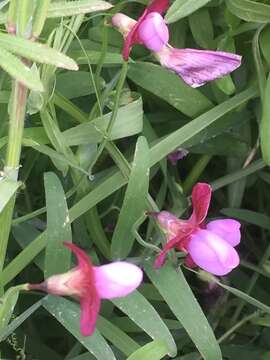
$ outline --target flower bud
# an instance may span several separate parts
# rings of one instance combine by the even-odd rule
[[[121,32],[124,37],[128,36],[127,35],[132,29],[137,22],[124,14],[120,13],[116,13],[112,18],[112,25],[117,28],[118,31]]]

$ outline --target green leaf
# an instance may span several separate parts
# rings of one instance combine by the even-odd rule
[[[32,41],[20,37],[12,36],[14,35],[0,33],[0,43],[1,51],[4,49],[12,53],[37,62],[53,65],[58,67],[65,68],[71,70],[78,70],[78,67],[74,60],[54,49],[46,45],[40,43],[36,43]]]
[[[21,60],[3,48],[0,47],[0,66],[13,78],[20,82],[24,85],[30,89],[38,91],[45,91],[39,77],[34,74],[29,67],[24,64]]]
[[[189,23],[192,34],[194,39],[199,46],[203,48],[210,48],[210,50],[213,46],[214,34],[213,25],[211,19],[210,14],[207,8],[203,8],[190,15],[189,18]],[[204,24],[203,26],[200,24]]]
[[[246,221],[246,222],[251,224],[256,225],[265,229],[270,230],[270,217],[264,214],[259,213],[257,212],[244,209],[229,208],[225,208],[219,211],[221,212],[221,213],[227,216],[235,218],[239,220]]]
[[[181,323],[191,338],[197,348],[200,352],[204,359],[211,360],[221,360],[222,358],[221,352],[219,346],[212,330],[204,314],[201,309],[188,284],[181,270],[176,271],[171,265],[166,265],[159,269],[154,271],[152,261],[145,261],[145,270],[148,276],[156,287],[176,317]]]
[[[64,192],[60,181],[54,173],[45,173],[44,178],[47,213],[47,244],[45,254],[45,258],[44,277],[47,278],[52,275],[67,272],[70,268],[71,258],[71,254],[70,250],[64,247],[63,242],[72,242],[72,237],[71,228],[68,209]]]
[[[214,191],[228,185],[246,177],[257,172],[262,169],[266,166],[262,159],[259,159],[255,161],[250,165],[243,169],[241,169],[230,174],[224,176],[219,179],[216,180],[211,183],[211,186]]]
[[[128,356],[133,352],[140,348],[140,345],[136,342],[129,336],[123,331],[120,328],[113,324],[105,318],[99,315],[97,323],[97,327],[101,334],[107,339],[116,347],[121,351],[127,356]]]
[[[264,30],[263,28],[259,41],[260,39],[260,47],[265,58],[268,64],[270,65],[270,45],[269,40],[270,32],[270,28],[268,25]]]
[[[226,285],[222,283],[217,280],[214,280],[217,284],[226,290],[250,304],[266,313],[270,314],[270,307],[261,302],[247,294],[240,290]]]
[[[174,73],[165,69],[160,66],[150,63],[137,62],[134,64],[129,64],[128,77],[138,85],[154,94],[170,104],[178,110],[191,117],[193,117],[209,109],[212,105],[210,101],[202,94],[198,90],[194,89],[187,85]]]
[[[159,360],[165,357],[167,353],[168,352],[166,344],[164,341],[156,340],[145,345],[136,351],[130,356],[129,356],[127,360]]]
[[[20,182],[14,181],[10,179],[6,178],[0,180],[0,212],[1,212],[12,197],[16,192],[20,186],[21,184]]]
[[[5,330],[0,332],[0,341],[4,340],[16,330],[19,326],[37,310],[42,304],[42,300],[39,300],[18,316],[5,328]]]
[[[236,16],[246,21],[262,22],[262,23],[270,21],[270,6],[266,4],[255,1],[247,0],[227,0],[226,3],[230,11]]]
[[[101,53],[99,51],[91,50],[84,50],[86,51],[80,50],[70,50],[68,55],[75,59],[78,64],[88,64],[89,62],[92,64],[98,64],[100,60]],[[111,65],[115,64],[119,65],[123,63],[123,59],[121,54],[115,53],[106,52],[104,56],[103,63],[105,65]]]
[[[263,99],[262,116],[260,126],[260,141],[263,158],[263,159],[268,166],[270,165],[270,140],[269,142],[270,136],[270,104],[269,100],[270,96],[270,74],[267,79],[266,85],[263,97]]]
[[[178,20],[191,14],[208,3],[211,0],[176,0],[170,7],[167,12],[165,18],[168,23],[172,23],[178,21]]]
[[[226,101],[200,116],[186,125],[166,137],[150,149],[150,165],[153,166],[163,158],[187,141],[195,136],[226,114],[256,96],[258,92],[256,88],[251,87]],[[127,183],[127,178],[119,171],[114,173],[110,177],[106,172],[106,176],[101,178],[93,187],[90,193],[85,196],[70,209],[70,217],[72,222],[97,204],[108,197]],[[3,283],[6,284],[18,274],[46,245],[46,231],[37,238],[26,248],[7,266],[3,272]],[[238,180],[255,172],[265,167],[265,163],[261,160],[258,160],[249,166],[234,173],[221,178],[212,183],[213,188],[217,189]]]
[[[92,336],[85,337],[81,335],[80,330],[79,321],[80,323],[80,310],[79,305],[75,303],[61,297],[47,296],[42,303],[45,309],[55,317],[85,348],[99,360],[116,360],[116,359],[111,349],[105,340],[102,336],[97,329]]]
[[[133,321],[146,332],[149,336],[155,340],[164,341],[167,346],[167,353],[171,356],[175,356],[177,352],[176,345],[173,338],[168,329],[159,315],[153,307],[138,291],[134,291],[133,293],[125,297],[117,299],[113,299],[112,302]]]
[[[192,121],[191,121],[179,129],[170,134],[153,146],[150,150],[151,155],[150,160],[151,165],[155,164],[163,158],[186,142],[194,137],[212,124],[223,117],[226,114],[247,101],[257,95],[257,89],[251,87],[241,93],[240,93],[203,114]]]
[[[142,100],[140,96],[138,99],[125,106],[119,108],[116,119],[113,126],[110,136],[110,140],[122,138],[136,134],[142,131],[143,121],[143,117]],[[111,117],[111,112],[101,117],[99,117],[90,122],[82,124],[64,131],[63,134],[66,142],[69,146],[85,144],[94,143],[100,142],[103,138]]]
[[[131,250],[134,242],[134,237],[131,230],[134,224],[142,214],[146,207],[146,200],[148,192],[149,176],[149,150],[147,142],[144,137],[140,137],[137,142],[134,158],[128,184],[123,203],[112,239],[111,251],[113,259],[119,259],[126,258]]]
[[[33,20],[32,32],[32,36],[36,38],[38,38],[42,30],[47,17],[47,13],[51,2],[51,0],[42,0],[42,2],[40,2],[36,8]]]
[[[68,99],[72,99],[88,95],[95,93],[95,87],[93,83],[92,79],[89,73],[85,71],[71,72],[70,71],[58,74],[56,78],[56,90],[63,96]],[[104,86],[104,80],[101,78],[97,79],[97,80],[101,88]]]
[[[50,4],[48,12],[48,17],[52,18],[57,17],[69,16],[88,13],[99,11],[107,10],[113,7],[112,6],[111,4],[107,2],[99,0],[78,0],[76,1],[58,1],[51,4]]]
[[[17,302],[20,290],[24,289],[27,287],[24,285],[20,285],[18,286],[9,288],[5,293],[0,299],[0,341],[1,341],[4,335],[4,333],[13,313],[14,308]]]

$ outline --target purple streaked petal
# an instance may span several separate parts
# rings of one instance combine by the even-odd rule
[[[221,220],[215,220],[208,223],[206,229],[214,233],[225,240],[229,244],[234,247],[238,245],[240,242],[241,237],[240,228],[241,224],[237,221],[233,219],[223,219]]]
[[[231,53],[226,52],[205,50],[189,49],[183,49],[168,48],[156,54],[159,59],[162,66],[174,71],[189,85],[193,87],[198,87],[204,85],[206,82],[211,81],[226,75],[238,68],[241,64],[241,56]]]
[[[234,248],[224,240],[214,233],[207,230],[199,230],[193,234],[190,241],[188,245],[188,249],[189,253],[196,265],[205,270],[215,275],[219,275],[219,276],[228,274],[233,269],[239,265],[239,258],[238,254]]]
[[[107,299],[113,299],[111,298],[126,296],[137,288],[140,284],[143,278],[143,274],[142,270],[138,267],[132,264],[127,262],[120,262],[115,262],[105,265],[94,268],[95,274],[95,284],[96,290],[100,298]]]
[[[163,18],[160,14],[156,12],[151,12],[153,13],[148,14],[142,22],[138,28],[138,35],[143,44],[150,50],[157,52],[161,50],[163,46],[167,44],[169,39],[169,33],[168,28]]]

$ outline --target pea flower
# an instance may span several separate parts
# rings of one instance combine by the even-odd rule
[[[119,13],[115,14],[112,18],[112,23],[124,36],[125,40],[122,54],[125,61],[128,60],[130,51],[133,45],[138,44],[143,44],[152,51],[159,51],[164,45],[168,43],[169,37],[168,28],[161,15],[165,12],[169,5],[169,0],[153,0],[145,10],[140,18],[136,21],[123,14]]]
[[[142,44],[147,48],[152,51],[155,58],[159,61],[162,66],[176,73],[189,85],[194,88],[204,85],[206,82],[214,80],[228,74],[238,68],[241,64],[241,56],[229,52],[191,49],[178,49],[174,48],[169,45],[169,34],[168,27],[162,15],[166,10],[169,4],[168,0],[153,0],[145,10],[141,17],[136,21],[123,14],[119,13],[113,16],[112,23],[123,35],[125,39],[122,55],[127,62],[132,46],[136,44]]]
[[[192,196],[192,200],[193,212],[188,220],[183,220],[179,219],[169,212],[164,211],[157,213],[152,213],[155,217],[160,226],[165,233],[168,241],[155,261],[155,267],[157,268],[163,265],[167,252],[173,248],[187,253],[186,264],[191,267],[196,265],[206,271],[215,275],[226,275],[233,269],[239,265],[239,257],[234,247],[240,243],[240,223],[233,219],[224,219],[211,221],[205,225],[205,221],[210,203],[212,191],[210,185],[203,183],[198,183],[193,187]]]
[[[93,266],[90,259],[84,251],[72,243],[64,243],[64,245],[72,251],[77,256],[78,265],[66,273],[52,276],[40,284],[29,284],[29,289],[41,290],[54,295],[67,296],[71,296],[79,300],[81,308],[80,328],[83,336],[89,336],[93,334],[100,307],[100,299],[111,299],[117,297],[123,297],[134,291],[140,284],[142,280],[143,274],[140,268],[130,263],[120,261],[100,266]]]

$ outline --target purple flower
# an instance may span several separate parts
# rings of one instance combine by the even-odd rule
[[[178,161],[182,159],[188,155],[189,151],[185,149],[180,148],[176,150],[168,155],[168,159],[171,163],[172,165],[176,165]]]
[[[168,28],[162,15],[166,10],[169,4],[169,0],[153,0],[144,12],[137,22],[125,15],[120,13],[114,15],[112,19],[112,23],[124,36],[125,40],[122,55],[127,62],[132,45],[138,44],[142,44],[147,48],[152,51],[155,56],[162,66],[177,73],[187,84],[195,88],[204,85],[206,82],[214,80],[230,73],[236,69],[241,65],[241,56],[228,52],[204,50],[190,49],[177,49],[172,47],[168,44],[169,36]]]
[[[155,53],[156,58],[159,60],[162,66],[175,72],[189,85],[195,88],[204,85],[206,82],[214,80],[228,74],[238,68],[241,64],[241,56],[232,53],[217,51],[190,49],[176,49],[168,46],[162,48],[161,51]]]
[[[65,246],[71,250],[76,256],[78,261],[78,265],[66,273],[62,274],[58,274],[50,277],[41,284],[29,284],[27,288],[41,290],[51,294],[63,296],[71,296],[79,299],[81,307],[81,314],[80,325],[82,336],[88,336],[93,334],[100,307],[100,303],[101,299],[111,299],[117,297],[123,297],[134,291],[141,283],[143,275],[142,271],[136,266],[127,262],[120,261],[100,266],[93,266],[89,258],[85,252],[75,245],[71,243],[65,243]]]
[[[160,226],[165,232],[167,239],[167,243],[155,261],[155,267],[158,268],[163,264],[168,251],[173,248],[187,253],[186,264],[191,267],[195,265],[215,275],[223,275],[227,274],[233,269],[239,265],[239,257],[234,247],[239,244],[241,235],[240,232],[240,223],[232,219],[225,219],[212,221],[205,225],[205,221],[210,203],[212,189],[207,183],[197,183],[194,187],[192,193],[192,200],[193,210],[192,214],[188,220],[181,220],[168,212],[164,211],[154,214]]]

